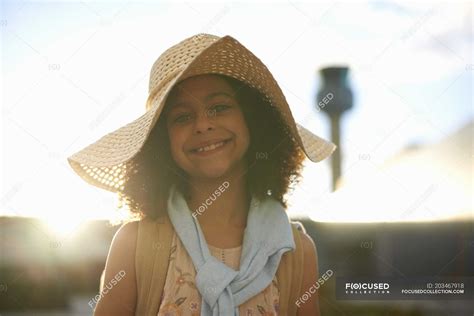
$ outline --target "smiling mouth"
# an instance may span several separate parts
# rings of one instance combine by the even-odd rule
[[[228,143],[232,139],[228,139],[226,140],[209,145],[201,147],[194,149],[191,150],[192,153],[202,153],[212,151],[223,146]]]

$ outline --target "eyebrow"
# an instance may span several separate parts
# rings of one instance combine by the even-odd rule
[[[206,102],[207,101],[215,97],[220,95],[224,95],[228,97],[236,99],[235,98],[235,96],[226,92],[215,92],[213,93],[212,93],[205,97]]]
[[[235,96],[226,92],[215,92],[208,95],[203,99],[206,101],[208,101],[213,98],[218,96],[223,95],[227,97],[235,99]],[[176,108],[186,106],[187,102],[176,102],[178,103],[174,103],[172,107],[168,110],[170,111]]]

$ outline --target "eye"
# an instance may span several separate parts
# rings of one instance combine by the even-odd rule
[[[209,112],[212,113],[210,114],[222,112],[231,107],[232,106],[230,106],[226,104],[218,104],[213,106],[212,106]]]
[[[184,123],[190,119],[191,115],[188,113],[183,113],[185,114],[181,114],[175,117],[173,121],[175,123]]]
[[[225,109],[230,108],[230,106],[226,104],[219,104],[214,107],[215,109],[220,111]]]

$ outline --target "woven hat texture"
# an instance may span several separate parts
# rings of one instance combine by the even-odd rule
[[[202,74],[220,74],[235,78],[260,91],[270,103],[278,109],[289,129],[290,137],[298,143],[311,161],[318,162],[330,156],[336,148],[335,144],[318,136],[296,123],[285,97],[278,84],[266,66],[249,50],[231,36],[220,37],[208,34],[198,34],[184,40],[169,48],[154,62],[150,73],[148,98],[145,106],[146,112],[131,122],[108,134],[67,158],[70,165],[77,174],[87,182],[93,185],[112,192],[123,191],[127,169],[133,165],[133,157],[139,152],[156,123],[163,109],[167,96],[175,84],[187,78]]]

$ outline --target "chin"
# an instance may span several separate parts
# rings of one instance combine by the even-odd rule
[[[189,174],[193,176],[193,177],[211,179],[216,179],[226,176],[224,175],[230,174],[233,168],[232,169],[232,164],[226,163],[218,164],[220,163],[212,163],[208,165],[195,166],[197,167],[188,173]]]
[[[211,168],[207,169],[200,169],[199,171],[195,172],[195,176],[200,177],[198,178],[216,179],[220,178],[224,176],[229,173],[229,168]]]

